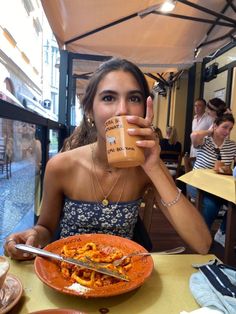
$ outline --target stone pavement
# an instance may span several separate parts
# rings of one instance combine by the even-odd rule
[[[4,240],[10,233],[19,231],[23,230],[33,225],[34,221],[34,200],[35,178],[35,166],[33,162],[29,160],[23,160],[21,161],[12,163],[12,177],[8,179],[5,178],[5,175],[0,174],[0,255],[3,254],[3,246]]]

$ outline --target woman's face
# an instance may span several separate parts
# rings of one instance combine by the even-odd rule
[[[119,70],[117,71],[113,71],[109,73],[101,80],[99,84],[94,98],[92,115],[97,129],[98,135],[100,135],[104,138],[105,129],[104,126],[105,121],[113,116],[127,115],[131,115],[140,116],[144,117],[145,111],[145,100],[139,84],[131,73]]]
[[[215,125],[214,133],[220,138],[224,140],[225,138],[229,137],[230,134],[232,130],[234,125],[233,123],[229,121],[224,121],[226,122],[223,122],[219,125],[217,126]]]
[[[206,109],[206,113],[207,111],[208,115],[215,119],[217,116],[216,111],[207,106]]]

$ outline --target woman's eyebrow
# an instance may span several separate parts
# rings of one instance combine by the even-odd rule
[[[128,92],[130,93],[128,94],[141,94],[139,95],[143,96],[143,93],[139,90],[133,90]]]
[[[113,90],[103,90],[97,95],[111,94],[117,94],[119,93]]]
[[[113,94],[116,95],[120,93],[114,90],[104,90],[100,92],[99,95],[109,94]],[[139,95],[143,96],[143,93],[139,90],[131,90],[126,94],[141,94]]]

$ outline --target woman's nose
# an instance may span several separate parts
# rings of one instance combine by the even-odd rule
[[[124,99],[120,99],[117,106],[116,110],[116,114],[117,116],[122,115],[127,115],[128,113],[128,105],[126,100]]]

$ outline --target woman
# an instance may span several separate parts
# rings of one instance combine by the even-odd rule
[[[221,99],[219,98],[213,98],[209,100],[206,107],[206,111],[210,117],[212,117],[214,119],[221,116],[228,111],[230,111],[227,107],[226,103]],[[227,112],[229,113],[231,112]]]
[[[216,118],[212,128],[208,130],[208,134],[206,136],[206,131],[196,131],[191,134],[191,138],[193,145],[197,150],[197,156],[196,161],[194,165],[194,169],[198,169],[202,168],[213,169],[216,161],[220,158],[222,162],[224,162],[226,166],[230,166],[234,160],[236,156],[236,143],[229,139],[230,134],[235,122],[233,115],[229,113],[226,113]],[[220,208],[223,204],[223,200],[210,194],[205,193],[202,201],[202,213],[205,220],[209,228],[210,229],[219,212]],[[222,240],[216,242],[220,242],[223,245],[225,237],[226,222],[225,217],[218,231],[219,234],[215,237],[222,236]],[[194,197],[196,196],[196,188],[188,185],[188,193]]]
[[[158,127],[154,127],[154,132],[155,132],[157,137],[159,140],[159,141],[163,139],[163,135],[161,129]]]
[[[175,127],[173,126],[167,126],[166,129],[166,137],[160,140],[160,144],[162,152],[163,151],[171,151],[178,152],[180,153],[182,148],[181,145],[181,144],[178,140],[177,131]],[[169,158],[168,154],[167,156],[164,156],[164,158]]]
[[[167,126],[166,129],[166,138],[164,138],[160,140],[161,152],[161,158],[165,163],[172,177],[176,177],[176,173],[178,176],[177,170],[179,162],[181,162],[180,157],[181,152],[182,148],[181,144],[178,140],[177,131],[175,127],[173,126]],[[180,153],[175,155],[165,153],[165,151]]]
[[[84,112],[84,119],[80,131],[80,142],[77,148],[58,154],[47,163],[44,184],[41,213],[36,226],[31,229],[15,234],[10,235],[5,241],[5,252],[14,259],[29,259],[14,247],[14,243],[25,243],[30,245],[43,247],[52,240],[56,230],[60,225],[60,237],[82,233],[109,233],[132,238],[142,196],[147,186],[151,183],[155,189],[156,202],[171,223],[184,240],[196,251],[204,254],[208,252],[211,242],[211,236],[200,214],[180,192],[176,187],[167,170],[159,158],[160,151],[159,144],[153,131],[151,125],[153,117],[153,105],[144,75],[134,64],[122,59],[111,59],[99,67],[88,84],[82,104]],[[129,115],[128,122],[138,126],[138,129],[129,129],[129,135],[138,135],[143,138],[135,143],[145,150],[145,162],[139,167],[120,169],[110,167],[107,161],[104,122],[113,115]],[[83,141],[92,140],[96,137],[96,141],[88,145],[83,145]],[[109,203],[104,207],[102,203],[105,198]]]

